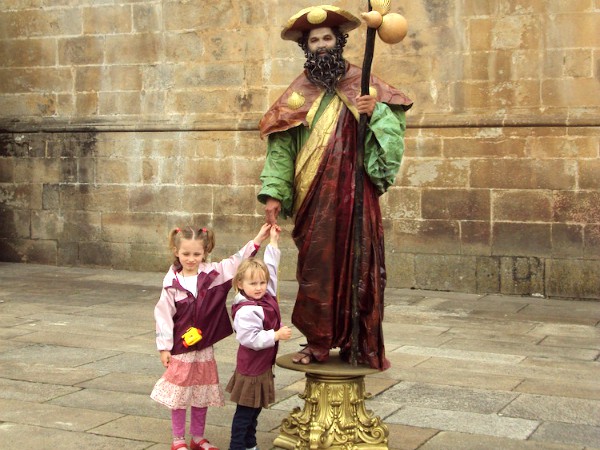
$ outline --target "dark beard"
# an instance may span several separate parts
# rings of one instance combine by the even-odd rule
[[[307,77],[312,83],[325,89],[329,93],[333,93],[338,80],[346,73],[346,63],[342,55],[342,49],[338,46],[333,48],[326,51],[328,52],[321,55],[311,52],[306,52],[306,62],[304,66],[307,72]]]

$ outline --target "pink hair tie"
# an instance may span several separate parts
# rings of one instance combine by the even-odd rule
[[[207,229],[206,228],[202,228],[201,230],[203,233],[207,233]]]
[[[176,228],[175,230],[177,233],[181,232],[181,229],[180,228]]]

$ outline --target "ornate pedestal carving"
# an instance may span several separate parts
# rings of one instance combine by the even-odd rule
[[[274,445],[288,450],[328,449],[335,450],[388,449],[388,429],[378,416],[374,416],[364,407],[365,391],[364,376],[378,371],[365,366],[354,367],[340,360],[337,355],[332,354],[328,363],[312,363],[308,365],[295,364],[291,361],[292,353],[277,358],[277,366],[306,373],[306,384],[304,393],[299,395],[304,401],[304,408],[296,407],[282,422],[279,435],[274,441]]]

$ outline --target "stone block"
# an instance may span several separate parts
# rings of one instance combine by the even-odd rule
[[[584,227],[580,225],[575,225],[560,223],[558,224],[552,224],[551,236],[552,242],[552,256],[555,258],[581,258],[585,255],[583,254],[584,246]]]
[[[83,25],[83,32],[86,34],[97,34],[106,35],[128,33],[132,32],[132,9],[130,5],[99,5],[99,6],[84,8],[82,9]]]
[[[583,8],[578,11],[571,10],[570,13],[557,14],[555,20],[547,24],[546,45],[550,48],[571,48],[596,47],[600,46],[600,37],[594,31],[599,29],[600,25],[600,18],[593,11]]]
[[[163,242],[167,214],[126,212],[102,213],[102,240],[108,243],[126,243],[130,244],[137,243],[148,243]]]
[[[493,139],[486,139],[485,132],[487,131],[481,130],[482,136],[478,137],[477,136],[450,138],[444,139],[444,155],[453,158],[461,157],[482,158],[489,157],[502,158],[516,158],[525,156],[525,140],[521,138],[511,138],[501,137]]]
[[[587,189],[600,191],[600,159],[584,159],[578,161],[579,179],[579,187],[582,189]],[[600,145],[597,141],[596,143],[596,149]]]
[[[508,159],[480,159],[471,161],[470,182],[471,187],[478,188],[515,189],[545,189],[558,190],[571,189],[575,186],[576,168],[573,161],[563,160]]]
[[[387,287],[392,288],[400,288],[413,287],[417,285],[415,278],[415,255],[410,253],[400,253],[392,249],[387,249],[385,255],[387,278]]]
[[[405,158],[401,166],[400,172],[397,179],[396,184],[400,186],[448,188],[453,187],[467,187],[469,182],[469,162],[466,160],[444,160],[426,159],[422,160],[410,158]]]
[[[406,133],[405,138],[405,155],[412,158],[441,157],[444,140],[440,137],[416,135],[410,128]]]
[[[30,233],[31,225],[31,215],[29,210],[7,209],[2,205],[0,205],[0,216],[3,220],[0,220],[0,238],[4,239],[7,238],[11,239],[18,238],[26,239],[31,237]]]
[[[118,64],[153,63],[160,60],[160,55],[163,50],[162,38],[159,34],[153,33],[138,33],[136,34],[127,34],[107,35],[105,39],[105,64]]]
[[[445,255],[437,255],[417,254],[415,257],[415,287],[420,289],[450,291],[469,292],[474,292],[476,289],[476,258],[471,256]]]
[[[575,79],[565,78],[544,80],[541,84],[541,95],[543,105],[547,107],[579,107],[582,105],[589,107],[596,107],[600,106],[600,88],[596,79],[591,77],[589,78],[581,78]]]
[[[123,115],[135,115],[140,113],[141,109],[141,100],[139,92],[135,91],[136,92],[100,92],[98,99],[99,115],[112,115],[116,114]]]
[[[546,261],[546,273],[547,295],[550,297],[560,297],[582,299],[600,299],[600,277],[597,276],[600,272],[600,260],[550,259]]]
[[[96,161],[96,179],[97,183],[106,184],[130,184],[141,183],[142,179],[142,164],[140,160],[136,159],[112,159],[98,158]]]
[[[463,221],[459,221],[460,227],[461,254],[466,255],[491,255],[491,227],[489,221]]]
[[[78,115],[87,116],[94,116],[98,114],[99,110],[98,97],[98,93],[83,93],[81,94],[77,94],[75,98],[75,109]]]
[[[4,240],[0,245],[0,252],[3,261],[21,262],[25,263],[55,265],[57,264],[57,243],[53,240],[41,240],[19,239],[12,238],[9,240]]]
[[[56,9],[48,8],[22,8],[3,13],[0,18],[0,28],[2,31],[1,35],[3,39],[18,39],[26,37],[48,37],[66,35],[77,35],[81,33],[82,25],[80,10],[77,8]]]
[[[221,1],[204,5],[200,9],[196,3],[170,2],[164,5],[162,14],[165,22],[164,26],[169,31],[197,29],[206,29],[212,27],[223,29],[228,29],[234,27],[236,18],[235,13],[236,9],[231,0]]]
[[[4,70],[3,76],[0,79],[0,93],[8,93],[12,94],[21,93],[39,93],[41,95],[60,92],[71,92],[73,84],[73,73],[68,69],[60,67],[50,71],[46,68],[28,68],[24,69],[18,68]],[[37,110],[38,115],[41,110]]]
[[[88,65],[93,64],[98,65],[103,63],[104,59],[104,36],[75,36],[58,40],[58,46],[59,64],[64,66],[77,65]]]
[[[584,257],[587,259],[600,259],[600,225],[589,224],[584,227]]]
[[[2,199],[2,206],[5,208],[13,208],[18,210],[41,209],[42,185],[24,184],[0,184],[0,195]]]
[[[130,250],[128,244],[118,243],[96,242],[84,242],[79,242],[78,257],[78,264],[86,266],[107,266],[116,269],[129,269],[129,264]]]
[[[492,225],[493,229],[492,234],[492,254],[502,256],[510,255],[521,256],[550,256],[552,247],[551,234],[551,225],[540,223],[506,222],[497,222]]]
[[[134,4],[132,12],[133,14],[133,31],[140,32],[152,32],[160,28],[161,20],[161,9],[160,5],[150,4]]]
[[[480,293],[499,293],[500,291],[501,278],[500,271],[500,263],[498,258],[488,257],[476,257],[476,288],[475,292]]]
[[[410,218],[421,219],[421,190],[417,189],[401,187],[391,187],[388,192],[380,197],[380,205],[383,216],[390,219],[406,219]]]
[[[164,213],[181,210],[181,188],[176,186],[150,186],[147,185],[139,187],[131,187],[129,193],[129,210],[133,212]]]
[[[544,279],[545,279],[545,265],[542,259],[534,257],[500,257],[500,293],[511,295],[530,295],[535,294],[540,295],[546,295]]]
[[[238,158],[233,159],[233,184],[238,185],[260,185],[260,175],[265,162],[261,160],[253,160],[243,159],[238,157]]]
[[[566,190],[554,192],[553,219],[557,222],[572,222],[584,224],[591,223],[600,223],[600,192],[596,191],[571,191]]]
[[[56,41],[53,39],[34,39],[5,40],[0,48],[0,57],[4,68],[11,67],[51,66],[56,65]]]
[[[422,216],[425,219],[442,219],[449,220],[453,219],[468,220],[490,220],[490,191],[481,189],[423,189],[421,198]]]
[[[244,213],[250,214],[254,211],[256,204],[255,190],[253,186],[243,186],[239,187],[233,186],[220,186],[215,188],[214,193],[214,215],[228,215]]]
[[[492,199],[493,221],[500,221],[539,222],[550,222],[552,219],[552,194],[544,190],[499,190],[492,192]]]
[[[393,222],[386,239],[386,246],[400,252],[406,253],[445,254],[460,254],[460,231],[458,222],[454,221],[430,220],[417,220],[401,219]]]
[[[224,159],[196,159],[188,160],[181,173],[181,177],[184,183],[190,185],[232,185],[234,177],[233,168],[234,160],[230,158]]]
[[[18,160],[11,158],[10,159],[4,158],[0,158],[0,183],[13,183],[15,180],[15,164]]]

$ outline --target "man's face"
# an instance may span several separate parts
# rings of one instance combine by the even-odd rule
[[[336,44],[336,38],[331,28],[327,27],[322,27],[311,30],[308,36],[308,42],[307,42],[309,51],[320,54],[324,52],[333,48]]]

